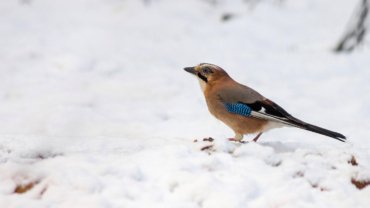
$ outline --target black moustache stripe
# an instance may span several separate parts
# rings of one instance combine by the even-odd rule
[[[207,78],[200,73],[198,73],[197,76],[201,79],[206,82],[208,82]]]

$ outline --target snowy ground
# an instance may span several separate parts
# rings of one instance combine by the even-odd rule
[[[266,0],[253,6],[245,1],[169,0],[144,1],[132,0],[20,0],[0,2],[0,133],[0,207],[202,207],[206,208],[285,207],[370,207],[370,185],[360,190],[355,186],[370,180],[370,86],[368,82],[370,76],[369,41],[353,54],[333,54],[331,50],[342,35],[357,2],[348,0],[333,1],[325,0]],[[197,81],[181,69],[186,66],[192,66],[206,61],[222,66],[235,79],[256,89],[285,108],[298,118],[342,133],[348,137],[348,142],[344,143],[319,135],[292,128],[274,130],[263,135],[259,143],[237,144],[225,141],[233,132],[209,115]],[[214,148],[208,151],[200,151],[210,143],[201,139],[210,136],[216,139]],[[221,21],[224,14],[232,14],[228,21]]]

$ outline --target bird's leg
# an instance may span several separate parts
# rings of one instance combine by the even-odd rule
[[[262,132],[260,132],[253,140],[255,143],[257,141],[262,134]]]
[[[234,138],[230,138],[227,140],[235,142],[245,143],[246,142],[242,141],[243,137],[243,134],[239,134],[237,132]]]

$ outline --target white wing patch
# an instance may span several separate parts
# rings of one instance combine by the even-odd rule
[[[270,115],[260,112],[252,111],[251,114],[252,117],[263,119],[267,120],[272,121],[283,124],[290,126],[292,126],[300,128],[300,127],[289,122],[284,118],[277,117],[272,115]]]
[[[266,113],[266,109],[263,107],[260,108],[262,109],[258,112]]]

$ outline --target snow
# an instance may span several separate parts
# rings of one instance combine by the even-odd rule
[[[369,69],[370,63],[368,41],[352,54],[335,54],[331,51],[343,33],[357,2],[345,0],[335,1],[323,0],[247,1],[163,0],[144,1],[126,0],[72,0],[58,1],[36,0],[0,1],[0,77],[0,207],[223,207],[237,208],[246,207],[370,207],[370,188],[357,189],[350,180],[370,181],[370,125],[368,121],[370,101]],[[214,63],[224,68],[235,79],[254,88],[286,109],[299,119],[342,133],[348,137],[348,142],[344,143],[316,134],[293,128],[276,129],[262,135],[258,143],[236,144],[226,140],[234,133],[209,114],[197,80],[183,71],[183,67],[196,65],[203,62]],[[17,187],[29,185],[33,187],[23,193],[14,193]],[[232,14],[230,21],[220,21],[223,14]],[[202,141],[206,137],[213,137],[215,142]],[[205,151],[199,149],[211,144],[215,145]],[[350,163],[354,157],[358,164]]]

